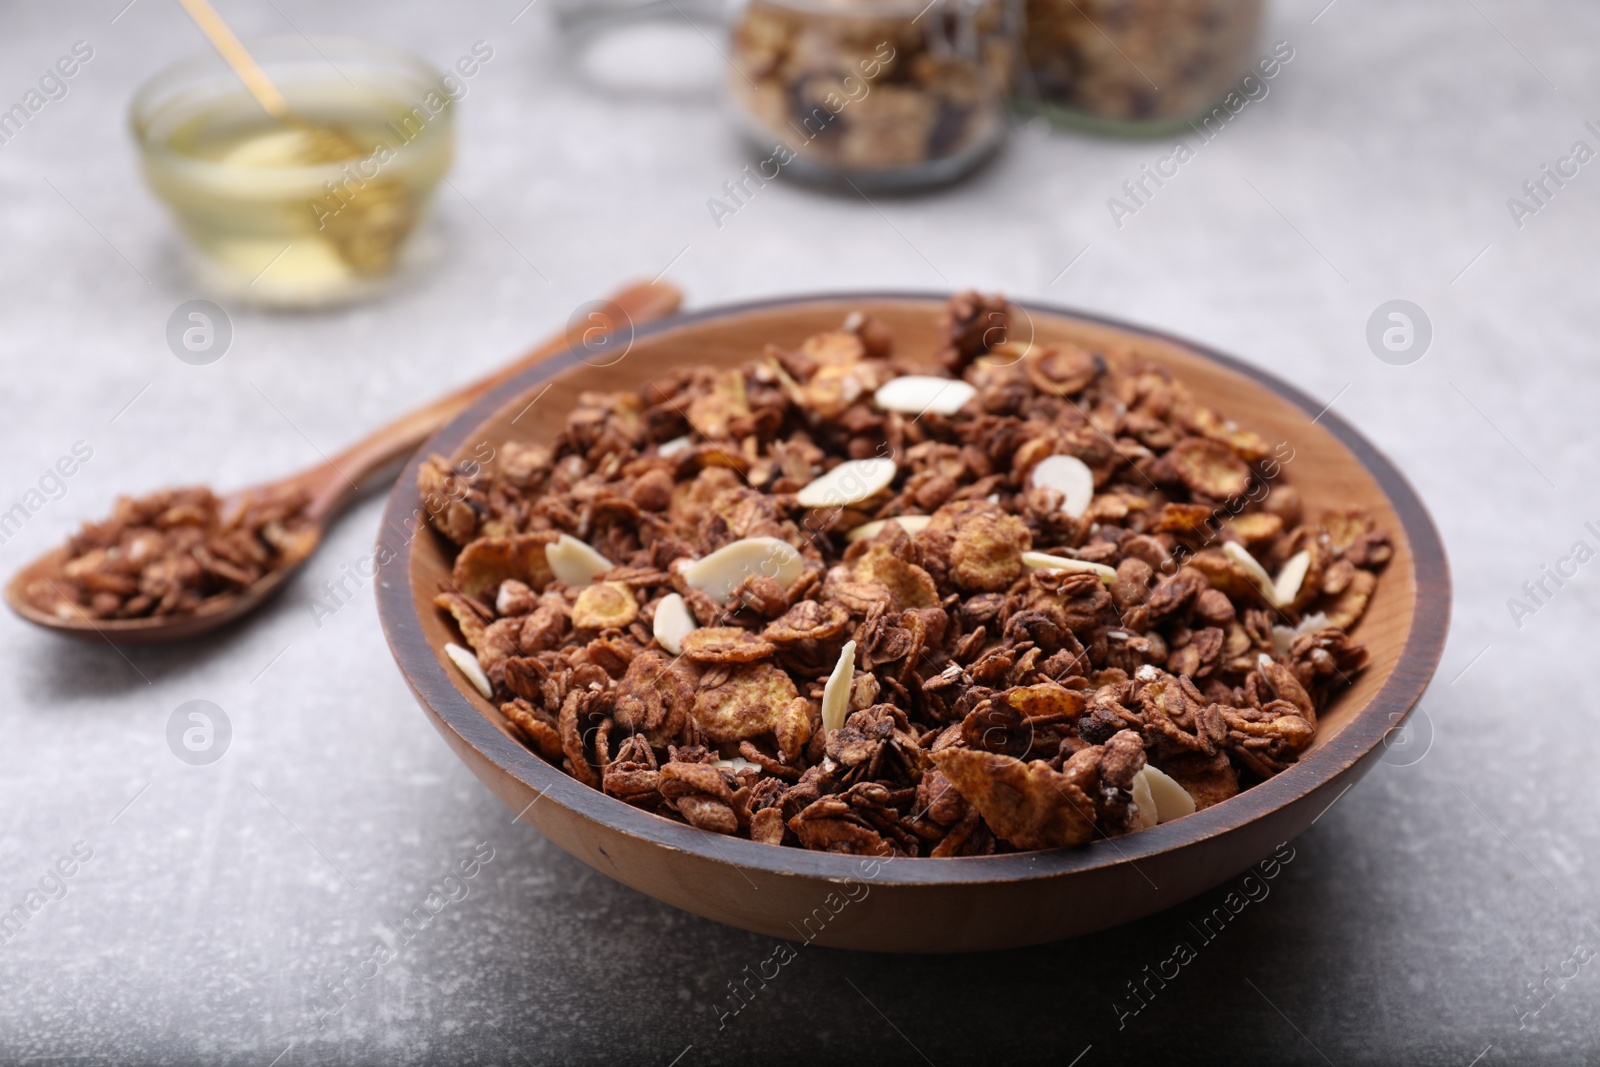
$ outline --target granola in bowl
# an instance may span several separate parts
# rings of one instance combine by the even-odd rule
[[[627,804],[710,831],[772,844],[865,855],[965,856],[1074,845],[1183,817],[1282,771],[1315,741],[1318,713],[1366,660],[1350,633],[1372,596],[1392,546],[1369,514],[1353,510],[1310,516],[1282,470],[1293,453],[1199,404],[1169,372],[1134,353],[1006,342],[1007,301],[966,293],[948,303],[936,352],[899,352],[883,324],[859,314],[793,348],[773,346],[735,369],[680,366],[638,392],[583,394],[550,444],[505,441],[489,467],[429,457],[417,475],[431,525],[455,547],[454,570],[435,600],[460,632],[444,653],[501,712],[509,731],[574,778]]]

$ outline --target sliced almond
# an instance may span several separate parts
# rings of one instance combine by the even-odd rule
[[[699,627],[688,608],[687,603],[680,594],[670,593],[659,601],[653,617],[653,635],[665,650],[674,655],[682,655],[682,639]]]
[[[519,602],[532,598],[532,592],[525,583],[512,579],[507,579],[501,582],[495,597],[495,609],[497,615],[504,617],[519,613],[515,609],[519,606]]]
[[[1092,471],[1080,460],[1073,456],[1057,455],[1047,457],[1036,464],[1030,476],[1033,486],[1053,489],[1062,494],[1064,499],[1061,509],[1065,514],[1075,518],[1082,517],[1094,497],[1094,479]]]
[[[556,542],[545,547],[545,554],[552,573],[556,579],[572,587],[588,586],[599,575],[613,569],[615,565],[586,543],[567,534],[562,534]]]
[[[851,530],[845,535],[847,543],[871,539],[891,523],[898,525],[908,534],[916,534],[925,528],[932,520],[932,516],[918,515],[905,515],[870,522]]]
[[[719,603],[724,603],[739,584],[752,575],[763,575],[773,578],[784,588],[788,588],[802,575],[804,568],[803,560],[798,551],[786,542],[774,537],[754,537],[735,541],[701,559],[681,566],[683,577],[690,586],[703,592]]]
[[[1326,628],[1332,624],[1329,618],[1325,613],[1319,611],[1304,617],[1296,627],[1296,635],[1314,632],[1318,630]]]
[[[1307,550],[1302,550],[1290,557],[1283,565],[1273,583],[1274,599],[1277,607],[1288,607],[1296,601],[1311,563],[1311,553]]]
[[[815,479],[796,493],[796,501],[800,506],[810,508],[840,507],[868,499],[891,484],[897,472],[897,466],[892,459],[882,457],[844,462]]]
[[[692,446],[692,438],[686,435],[665,442],[658,446],[657,453],[661,456],[672,456],[689,450]]]
[[[1022,562],[1028,569],[1058,569],[1072,572],[1091,573],[1095,574],[1108,586],[1116,580],[1116,572],[1114,568],[1103,564],[1053,555],[1037,551],[1024,551],[1022,555]]]
[[[760,765],[742,757],[731,757],[733,758],[718,759],[711,762],[712,766],[732,771],[736,773],[745,770],[761,770]]]
[[[848,715],[855,664],[856,641],[852,640],[845,643],[841,650],[839,660],[825,684],[822,703],[822,723],[825,734],[841,728]]]
[[[461,672],[486,699],[492,697],[492,687],[475,653],[455,643],[447,643],[444,647],[446,654]]]
[[[1272,629],[1274,654],[1280,656],[1287,653],[1296,637],[1328,627],[1331,621],[1324,612],[1316,612],[1304,617],[1296,627],[1276,625]]]
[[[1196,809],[1194,798],[1182,785],[1158,768],[1148,764],[1140,773],[1154,802],[1157,823],[1164,823],[1193,813]]]
[[[1235,542],[1227,541],[1222,544],[1221,549],[1224,555],[1246,573],[1257,586],[1270,604],[1277,605],[1276,592],[1273,580],[1266,570],[1247,549]]]
[[[1148,766],[1136,773],[1133,779],[1131,791],[1135,807],[1134,815],[1139,829],[1150,828],[1158,824],[1158,810],[1147,779]]]
[[[893,379],[878,389],[873,396],[877,405],[885,410],[920,416],[925,413],[955,415],[976,393],[976,389],[965,381],[931,376],[910,375]]]

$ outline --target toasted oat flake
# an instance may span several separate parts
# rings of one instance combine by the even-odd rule
[[[722,684],[700,689],[694,697],[692,714],[701,731],[714,742],[734,742],[772,732],[781,719],[785,707],[798,696],[794,683],[786,673],[767,663],[732,664],[721,675],[726,679]]]
[[[924,529],[931,521],[931,516],[923,515],[905,515],[869,522],[850,531],[845,535],[846,541],[852,543],[873,538],[891,523],[897,525],[907,533],[913,535]]]
[[[889,486],[897,474],[897,465],[893,459],[879,457],[843,462],[812,481],[796,493],[795,500],[801,507],[816,508],[840,507],[868,499]]]
[[[930,754],[934,763],[960,793],[975,807],[996,835],[1024,849],[1049,848],[1082,844],[1094,837],[1096,808],[1093,800],[1083,789],[1083,784],[1093,782],[1075,766],[1072,773],[1058,772],[1041,759],[1027,762],[1003,754],[968,748],[950,747]]]
[[[573,626],[582,629],[621,629],[632,623],[638,617],[638,603],[627,585],[620,582],[593,583],[583,589],[572,609],[571,618]]]
[[[848,713],[855,665],[856,641],[850,640],[842,647],[839,658],[825,685],[822,704],[822,722],[825,733],[837,730],[843,726]]]
[[[463,547],[452,568],[451,580],[457,590],[468,597],[491,599],[507,579],[514,579],[530,587],[542,589],[550,580],[551,576],[545,549],[556,536],[547,532],[504,536],[480,536]]]
[[[1246,492],[1251,482],[1250,467],[1226,446],[1208,438],[1190,437],[1178,442],[1163,458],[1162,464],[1194,494],[1217,500],[1223,500]]]
[[[1075,457],[1066,455],[1054,455],[1041,460],[1034,468],[1030,478],[1035,487],[1054,489],[1063,495],[1062,512],[1075,518],[1081,517],[1088,508],[1094,496],[1094,477],[1092,471],[1080,460]]]
[[[1377,582],[1376,576],[1366,570],[1356,570],[1352,576],[1350,584],[1327,608],[1328,625],[1349,632],[1365,612]]]
[[[960,411],[977,392],[973,386],[962,380],[918,375],[908,375],[893,379],[878,389],[873,397],[878,406],[889,411],[920,416],[926,413],[953,415]]]
[[[562,534],[557,541],[545,547],[546,559],[556,579],[570,586],[580,587],[589,585],[601,574],[613,569],[614,564],[586,543],[567,534]]]
[[[698,627],[688,608],[685,600],[679,593],[671,593],[660,599],[653,617],[653,631],[655,639],[672,655],[681,655],[683,639]]]
[[[1266,512],[1255,512],[1238,516],[1227,521],[1227,525],[1247,544],[1257,544],[1271,541],[1283,531],[1284,523],[1279,516]]]
[[[745,663],[768,659],[775,650],[775,645],[764,640],[750,631],[737,627],[702,627],[685,636],[682,641],[683,654],[692,660],[708,663]]]
[[[1273,597],[1277,606],[1286,607],[1294,603],[1300,593],[1303,582],[1311,563],[1311,555],[1309,551],[1303,550],[1296,553],[1285,562],[1273,584]]]
[[[682,565],[682,577],[693,588],[703,592],[719,603],[725,603],[734,590],[746,579],[753,576],[763,576],[775,579],[784,589],[793,584],[803,574],[803,559],[794,547],[776,537],[752,537],[735,541],[701,559]]]
[[[478,660],[476,654],[464,647],[454,643],[446,643],[445,648],[446,654],[461,672],[486,699],[492,697],[493,690],[489,680]]]
[[[1021,554],[1024,565],[1031,570],[1049,568],[1071,572],[1094,573],[1109,587],[1116,579],[1116,569],[1103,564],[1069,558],[1038,551],[1026,551]]]

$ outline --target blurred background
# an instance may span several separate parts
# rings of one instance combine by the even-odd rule
[[[1600,901],[1590,768],[1600,756],[1586,670],[1598,604],[1588,566],[1532,600],[1526,591],[1580,540],[1600,549],[1600,503],[1592,487],[1596,240],[1600,235],[1600,10],[1579,0],[1338,0],[975,3],[847,8],[758,0],[742,10],[676,0],[635,8],[539,0],[390,3],[220,0],[219,11],[276,75],[313,122],[353,122],[346,97],[379,86],[387,105],[442,88],[413,153],[343,204],[315,259],[273,252],[281,233],[228,196],[304,197],[249,184],[279,166],[259,127],[193,118],[237,90],[182,7],[168,0],[0,7],[0,514],[21,502],[27,518],[0,528],[0,561],[8,573],[129,493],[175,484],[244,485],[313,463],[385,420],[503,363],[625,280],[664,278],[684,288],[689,308],[816,290],[986,290],[1148,324],[1240,356],[1323,400],[1393,458],[1426,500],[1450,550],[1457,600],[1450,644],[1428,697],[1379,767],[1304,835],[1271,891],[1131,1019],[1113,1008],[1215,898],[1069,944],[986,956],[909,959],[807,949],[737,1018],[721,1018],[727,983],[772,954],[771,942],[672,910],[595,874],[513,820],[433,735],[391,663],[358,562],[370,549],[382,499],[358,504],[292,586],[252,623],[187,645],[139,650],[66,642],[0,617],[0,906],[46,896],[22,929],[0,934],[0,1059],[6,1062],[247,1063],[965,1062],[983,1056],[1087,1065],[1169,1055],[1213,1063],[1589,1063],[1600,1054]],[[205,766],[175,760],[165,732],[174,708],[200,698],[226,710],[229,745]],[[385,931],[475,856],[480,870],[426,929],[368,977]],[[301,96],[293,70],[361,72]],[[181,341],[197,299],[214,334],[199,350]],[[346,591],[331,617],[310,607],[336,581]],[[65,454],[80,460],[72,477],[40,482]],[[261,232],[218,235],[244,212]],[[39,889],[64,856],[77,873]]]

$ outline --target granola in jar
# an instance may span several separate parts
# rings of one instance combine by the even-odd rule
[[[760,178],[770,180],[786,170],[814,180],[849,179],[869,185],[909,187],[952,180],[986,158],[1005,137],[1018,16],[1014,0],[936,0],[931,5],[907,0],[750,0],[732,31],[729,86],[741,128],[752,150],[761,157]]]
[[[1032,83],[1031,90],[1052,114],[1128,127],[1176,127],[1212,106],[1248,71],[1265,14],[1264,0],[1027,0],[1024,51]]]
[[[952,857],[1076,845],[1182,818],[1283,771],[1315,742],[1320,712],[1367,660],[1353,636],[1394,548],[1373,515],[1354,509],[1313,513],[1285,476],[1294,451],[1204,405],[1169,371],[1134,352],[1008,342],[1011,306],[1002,298],[963,292],[947,303],[935,351],[903,352],[883,324],[860,313],[794,347],[771,345],[738,367],[680,366],[638,391],[582,394],[551,442],[505,441],[490,467],[429,457],[417,476],[432,527],[454,552],[454,570],[434,601],[459,632],[444,653],[501,715],[508,732],[579,781],[629,805],[709,831],[776,845],[871,855]]]

